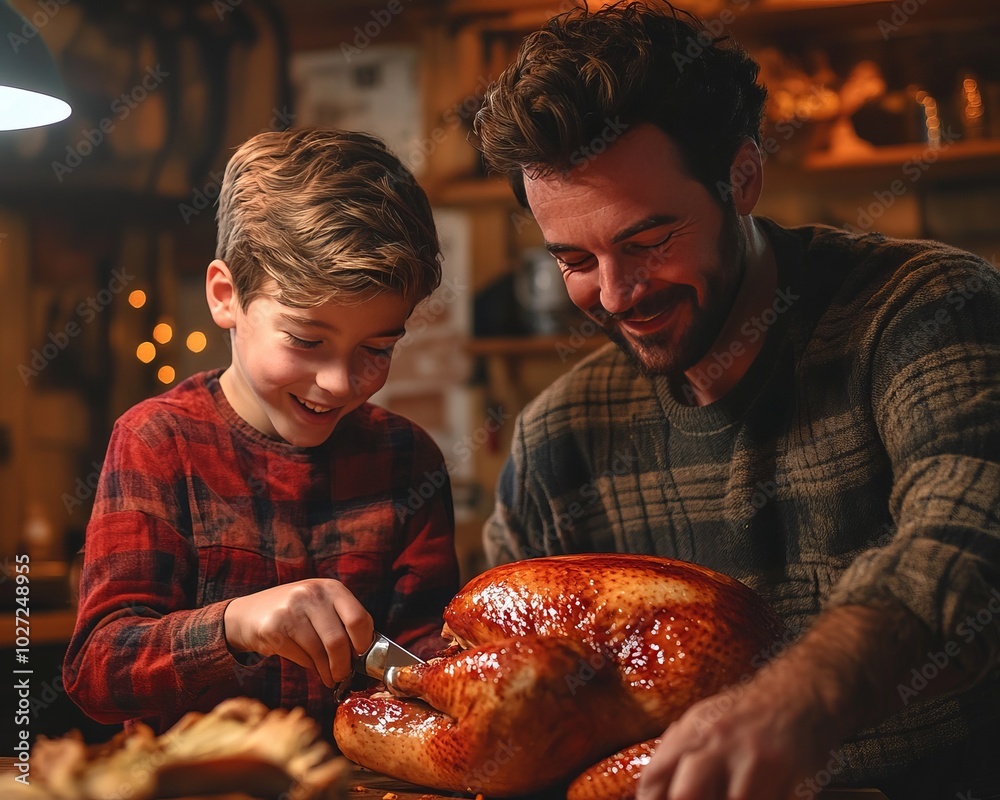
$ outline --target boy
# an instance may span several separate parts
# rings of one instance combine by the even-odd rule
[[[189,710],[207,711],[226,697],[248,694],[274,707],[304,706],[329,732],[335,705],[333,686],[349,675],[351,651],[365,651],[376,628],[425,655],[439,647],[440,611],[458,588],[450,488],[447,483],[416,515],[399,515],[393,510],[420,475],[442,469],[443,456],[425,432],[406,420],[366,402],[387,378],[390,357],[411,312],[440,282],[439,248],[428,200],[406,168],[375,138],[347,131],[292,130],[259,134],[239,148],[227,166],[219,198],[217,258],[207,268],[206,293],[213,320],[231,335],[232,362],[229,368],[195,375],[161,396],[143,401],[122,416],[115,426],[87,534],[77,625],[63,665],[66,690],[88,715],[104,723],[140,719],[161,732]]]

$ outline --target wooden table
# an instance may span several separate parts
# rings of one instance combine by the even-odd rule
[[[458,794],[437,794],[430,790],[425,789],[365,770],[357,768],[350,782],[349,800],[383,800],[387,794],[395,795],[398,800],[450,800],[471,796]],[[887,800],[883,794],[875,790],[857,789],[828,789],[819,796],[819,800]],[[12,781],[17,772],[15,759],[8,757],[0,757],[0,797],[6,797],[7,781]],[[214,795],[209,798],[201,797],[178,798],[175,800],[257,800],[248,795],[240,793],[231,793],[223,795]],[[564,800],[564,796],[558,793],[547,793],[532,796],[531,800]]]

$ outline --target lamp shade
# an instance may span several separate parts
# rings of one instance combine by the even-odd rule
[[[51,124],[67,118],[71,112],[64,86],[53,58],[35,26],[31,25],[4,0],[0,0],[0,130],[13,130]]]

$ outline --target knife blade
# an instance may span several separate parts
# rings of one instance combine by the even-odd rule
[[[352,658],[352,666],[356,672],[365,674],[383,682],[390,691],[396,692],[394,684],[396,670],[402,667],[425,663],[424,661],[379,632],[375,632],[373,642],[365,652]]]

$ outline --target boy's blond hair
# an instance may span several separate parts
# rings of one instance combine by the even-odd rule
[[[296,129],[258,134],[239,147],[226,167],[219,198],[216,257],[228,265],[243,310],[273,280],[277,285],[277,300],[285,305],[302,308],[314,307],[331,300],[350,302],[371,291],[392,290],[415,304],[435,290],[441,280],[440,249],[428,199],[407,168],[376,138],[365,133],[330,129]]]

